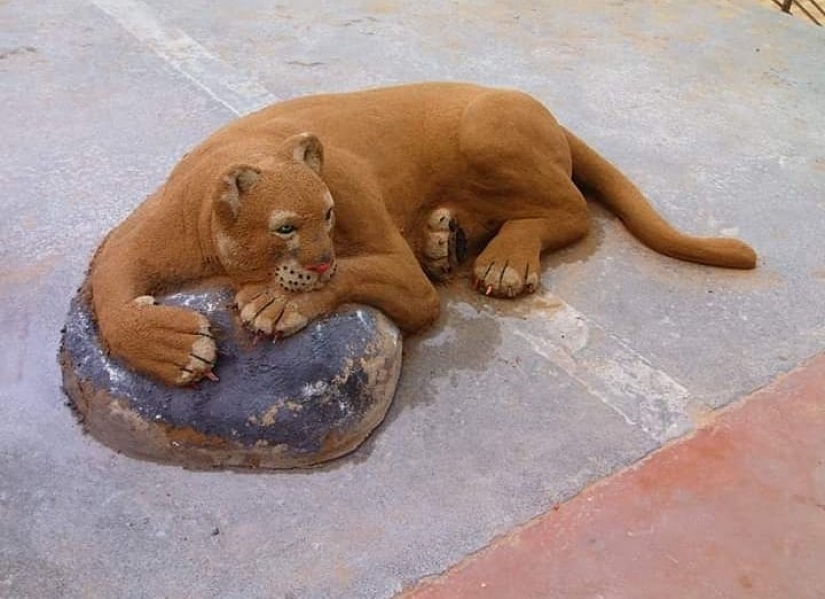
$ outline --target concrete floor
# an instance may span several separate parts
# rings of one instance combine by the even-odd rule
[[[450,565],[610,473],[618,471],[705,421],[709,413],[763,385],[825,347],[825,112],[821,111],[825,74],[815,63],[825,44],[821,30],[760,7],[725,1],[626,3],[439,2],[241,2],[105,0],[10,0],[0,4],[0,123],[6,148],[0,168],[5,216],[0,225],[0,321],[7,341],[0,348],[0,597],[387,597]],[[545,259],[544,293],[514,304],[477,297],[456,285],[444,290],[445,316],[431,332],[407,342],[404,373],[389,419],[359,452],[316,471],[249,474],[192,472],[121,458],[83,435],[64,405],[55,357],[67,305],[100,238],[158,184],[180,156],[215,127],[263,103],[302,94],[426,79],[454,79],[517,87],[537,95],[566,124],[627,172],[675,225],[699,234],[737,234],[758,249],[761,266],[754,272],[732,272],[679,263],[646,251],[611,216],[594,208],[595,233],[580,245]]]
[[[738,598],[747,599],[821,599],[825,594],[825,576],[821,570],[825,555],[825,368],[825,355],[820,356],[716,416],[696,433],[657,452],[648,459],[584,491],[569,502],[558,505],[530,523],[495,540],[490,547],[463,560],[444,575],[425,582],[403,595],[404,599],[547,598],[582,599]]]

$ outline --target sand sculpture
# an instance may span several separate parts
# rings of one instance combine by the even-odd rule
[[[105,352],[160,386],[184,386],[221,376],[221,357],[211,321],[203,312],[157,299],[192,284],[230,287],[240,324],[253,333],[278,339],[292,335],[349,303],[376,308],[404,332],[418,332],[439,318],[439,298],[433,283],[450,277],[466,262],[477,290],[491,296],[512,298],[535,291],[539,284],[541,254],[572,244],[587,234],[590,220],[583,193],[614,211],[634,236],[655,251],[684,260],[730,268],[754,268],[757,255],[744,242],[728,238],[701,238],[681,234],[659,216],[635,186],[623,174],[556,121],[542,104],[524,93],[463,84],[432,83],[301,98],[276,104],[227,124],[182,158],[163,185],[107,236],[92,261],[84,293]]]

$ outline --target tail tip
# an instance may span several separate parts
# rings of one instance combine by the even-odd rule
[[[730,260],[721,265],[733,268],[744,269],[753,269],[757,267],[758,258],[755,250],[745,243],[737,239],[725,239],[725,245],[727,245],[727,257]]]

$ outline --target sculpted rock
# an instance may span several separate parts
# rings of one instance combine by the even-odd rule
[[[65,390],[86,428],[97,439],[118,451],[131,456],[196,468],[223,467],[287,468],[314,465],[354,450],[382,420],[392,400],[401,364],[401,339],[397,327],[375,309],[356,306],[314,322],[295,336],[273,343],[270,339],[256,338],[239,326],[230,291],[220,290],[176,294],[160,300],[163,304],[183,306],[196,310],[210,319],[221,359],[215,370],[220,382],[204,381],[190,388],[171,387],[134,372],[103,352],[85,292],[81,291],[71,304],[60,354]]]

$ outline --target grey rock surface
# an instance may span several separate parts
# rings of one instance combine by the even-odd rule
[[[88,433],[123,454],[193,468],[241,467],[258,468],[288,468],[312,466],[347,454],[363,442],[384,417],[392,401],[401,367],[402,340],[399,330],[381,311],[365,306],[346,307],[325,318],[314,321],[293,336],[276,342],[260,339],[243,328],[232,305],[233,295],[230,289],[187,290],[159,299],[159,303],[189,308],[207,317],[218,348],[216,379],[182,388],[170,387],[130,370],[128,366],[104,351],[87,295],[82,288],[70,305],[59,355],[65,391]]]
[[[5,145],[0,169],[5,217],[0,222],[0,317],[5,341],[0,347],[0,597],[72,598],[89,597],[388,597],[425,575],[438,573],[507,530],[690,430],[709,412],[748,393],[825,347],[825,112],[821,111],[825,72],[814,63],[825,45],[820,29],[757,6],[721,0],[648,3],[584,1],[574,3],[389,1],[316,2],[108,0],[11,0],[0,4],[0,117]],[[63,404],[56,354],[66,310],[100,238],[158,184],[184,152],[218,126],[269,99],[425,79],[465,80],[522,88],[540,98],[559,118],[632,177],[668,219],[693,234],[737,234],[758,249],[761,264],[754,272],[733,272],[680,263],[645,250],[609,215],[594,207],[595,232],[579,245],[545,259],[542,294],[514,303],[493,301],[468,293],[461,280],[443,290],[445,315],[429,333],[405,341],[404,365],[395,403],[374,436],[349,458],[307,473],[249,474],[190,472],[120,457],[82,434]]]

